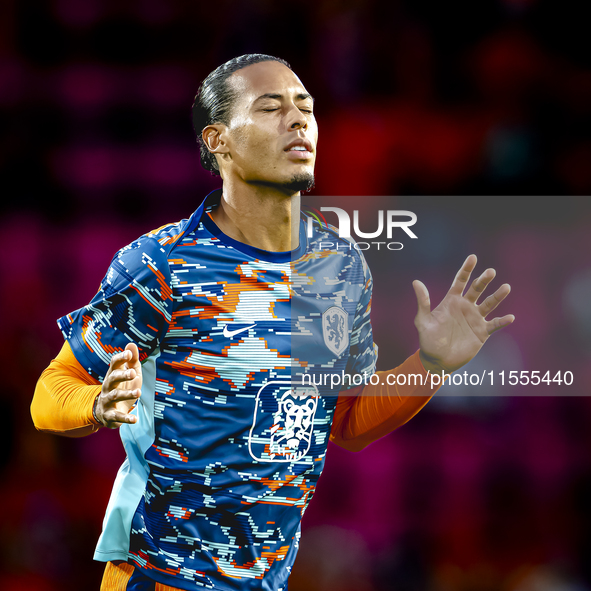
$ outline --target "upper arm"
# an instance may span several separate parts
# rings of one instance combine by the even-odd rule
[[[65,341],[60,351],[52,363],[56,362],[59,363],[64,374],[70,375],[74,379],[76,379],[88,385],[98,385],[100,382],[89,374],[80,363],[77,359],[68,341]]]
[[[97,293],[88,305],[58,320],[58,324],[78,360],[86,372],[100,381],[104,378],[113,354],[124,350],[127,343],[134,342],[138,346],[141,361],[147,358],[157,347],[169,328],[172,316],[172,297],[171,280],[167,256],[159,242],[150,236],[144,236],[117,253],[104,278]]]
[[[59,353],[41,375],[37,383],[31,406],[31,414],[35,427],[41,431],[74,437],[78,437],[90,434],[99,428],[92,415],[92,408],[96,396],[100,393],[101,387],[97,380],[88,374],[76,359],[67,341]]]
[[[360,294],[351,331],[349,353],[345,373],[351,376],[360,375],[364,376],[362,383],[367,383],[365,377],[374,375],[376,368],[378,349],[373,340],[373,333],[371,323],[371,306],[373,291],[373,280],[369,267],[360,251],[364,282]],[[359,404],[359,396],[363,390],[363,386],[354,386],[340,391],[334,415],[330,438],[333,443],[351,451],[359,451],[364,445],[359,446],[359,441],[352,437],[348,433],[352,417],[358,410]],[[360,383],[351,379],[349,383]]]

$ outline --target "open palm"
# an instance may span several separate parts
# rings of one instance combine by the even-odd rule
[[[436,372],[443,370],[447,373],[454,371],[466,364],[475,356],[492,333],[512,323],[515,318],[512,314],[490,320],[485,319],[510,293],[510,286],[505,283],[479,305],[478,300],[497,273],[492,269],[487,269],[472,283],[468,290],[464,292],[477,261],[476,255],[470,255],[459,270],[446,296],[435,309],[431,311],[429,293],[425,285],[419,281],[414,281],[413,286],[417,298],[418,308],[415,324],[419,334],[420,348],[420,355],[426,369]]]

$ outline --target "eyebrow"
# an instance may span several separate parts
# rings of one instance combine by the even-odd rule
[[[284,95],[277,93],[266,93],[256,98],[254,102],[265,99],[281,99]],[[313,103],[315,99],[308,93],[298,93],[295,98],[298,100],[302,100],[311,99]]]

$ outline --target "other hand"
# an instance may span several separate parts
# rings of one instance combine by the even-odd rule
[[[139,360],[139,352],[137,346],[133,343],[129,343],[124,351],[116,354],[111,359],[110,366],[102,385],[102,390],[96,401],[94,410],[96,418],[103,425],[109,428],[117,428],[124,423],[131,424],[137,422],[137,417],[130,413],[141,393],[142,379],[142,369]]]
[[[424,367],[432,372],[452,372],[466,364],[475,356],[492,333],[511,324],[516,318],[511,314],[489,320],[485,318],[507,297],[511,289],[508,284],[504,284],[478,305],[479,299],[496,274],[494,269],[487,269],[478,278],[474,280],[464,295],[464,291],[477,262],[476,255],[470,255],[459,270],[446,296],[436,308],[431,311],[429,292],[424,284],[417,280],[412,283],[417,298],[418,308],[415,324],[419,334],[420,354]]]

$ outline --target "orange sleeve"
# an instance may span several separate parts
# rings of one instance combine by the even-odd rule
[[[342,447],[351,451],[359,451],[371,443],[388,434],[405,423],[418,413],[431,398],[439,386],[432,388],[428,372],[424,369],[418,351],[395,369],[384,372],[376,372],[380,379],[379,384],[356,387],[339,396],[334,416],[330,440]],[[405,385],[399,385],[397,379],[389,386],[387,381],[389,373],[397,377],[406,373]]]
[[[101,427],[95,420],[92,413],[94,402],[101,389],[101,385],[85,371],[75,357],[67,341],[58,355],[43,372],[37,383],[31,407],[31,413],[35,427],[41,431],[72,437],[81,437],[93,433]]]

